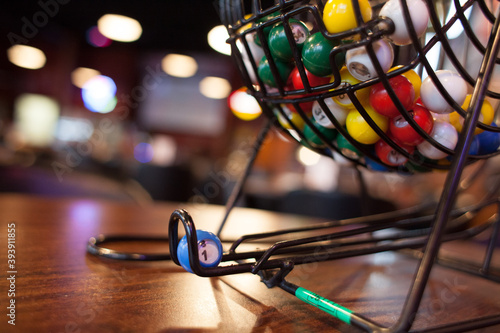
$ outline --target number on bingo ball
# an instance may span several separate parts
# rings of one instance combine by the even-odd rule
[[[349,87],[357,84],[361,82],[361,81],[355,78],[348,70],[346,66],[343,66],[339,72],[341,80],[341,82],[335,90],[345,89]],[[346,93],[333,96],[333,100],[340,105],[345,108],[353,108],[354,106],[348,94]],[[366,104],[365,102],[369,100],[370,86],[365,88],[355,90],[356,97],[362,104]],[[334,82],[333,76],[330,82]]]
[[[403,165],[409,160],[406,156],[402,154],[391,146],[385,141],[381,139],[375,145],[375,152],[378,158],[384,163],[391,166],[396,166]],[[410,154],[414,151],[414,147],[410,146],[404,145],[397,143],[400,147]]]
[[[385,3],[378,15],[390,18],[394,22],[395,30],[389,37],[394,44],[399,45],[409,45],[412,41],[408,27],[411,23],[417,36],[418,37],[422,36],[427,29],[429,18],[429,12],[423,0],[406,0],[405,2],[407,5],[410,15],[412,23],[406,22],[403,10],[400,0],[390,0]]]
[[[332,75],[333,72],[330,61],[330,53],[334,47],[340,45],[340,41],[327,39],[321,32],[316,32],[307,38],[302,49],[302,60],[305,68],[314,75],[322,77]],[[339,70],[345,63],[345,52],[339,52],[335,55],[334,62]]]
[[[450,149],[454,149],[458,141],[458,134],[456,130],[450,123],[441,121],[436,121],[430,134],[433,139],[445,147]],[[417,144],[417,149],[423,156],[433,160],[439,160],[444,158],[449,155],[445,152],[435,147],[428,141],[424,141],[418,145]]]
[[[346,108],[345,108],[334,102],[333,98],[325,98],[324,102],[332,116],[336,119],[341,126],[345,126],[347,115],[350,111]],[[328,128],[334,128],[336,127],[329,118],[318,101],[313,102],[312,112],[313,116],[317,123],[322,126]]]
[[[369,100],[372,106],[378,113],[391,118],[396,117],[401,114],[399,110],[381,81],[371,87],[370,96]],[[399,75],[389,79],[389,84],[405,111],[411,107],[415,98],[415,92],[413,86],[407,78],[401,75]]]
[[[293,54],[291,46],[286,34],[285,29],[284,23],[278,23],[273,27],[269,33],[268,38],[268,43],[271,53],[275,58],[285,62],[289,61],[293,58]],[[302,22],[293,18],[288,21],[296,46],[301,50],[303,45],[310,34],[309,30],[306,25]]]
[[[346,120],[346,127],[348,132],[353,139],[363,144],[367,144],[367,145],[376,143],[380,138],[376,132],[370,125],[363,117],[360,112],[356,109],[352,109],[349,113]],[[378,128],[384,132],[386,132],[388,128],[388,118],[377,113],[370,106],[365,106],[365,110],[370,118],[374,121]]]
[[[354,9],[352,3],[353,0],[328,0],[323,11],[323,21],[328,32],[333,34],[343,32],[354,28],[358,26]],[[372,9],[368,0],[358,0],[360,10],[363,21],[366,22],[372,18]]]
[[[432,112],[441,114],[454,112],[454,108],[446,100],[442,95],[429,75],[422,83],[420,94],[420,97],[424,105]],[[443,85],[445,92],[449,94],[452,99],[459,105],[463,104],[466,98],[468,89],[466,81],[457,73],[449,70],[437,70],[435,73],[440,83]]]
[[[398,141],[407,145],[415,146],[424,141],[424,137],[419,134],[401,114],[398,117],[392,118],[389,124],[389,133]],[[406,112],[426,134],[430,134],[433,128],[434,120],[428,109],[421,105],[415,103],[411,109]]]
[[[357,79],[361,81],[365,81],[377,77],[378,74],[368,53],[365,46],[361,46],[348,50],[346,53],[346,66],[350,73]],[[384,39],[375,41],[372,45],[377,59],[384,73],[388,72],[392,65],[394,58],[394,52],[391,44]]]
[[[201,267],[215,267],[221,262],[223,250],[222,245],[218,237],[212,233],[202,230],[196,230],[198,254]],[[180,241],[178,245],[177,252],[179,262],[186,271],[193,273],[189,260],[188,243],[185,235]]]
[[[485,99],[482,104],[478,121],[484,124],[489,125],[493,122],[495,112],[490,102]],[[455,127],[458,132],[461,132],[463,127],[464,122],[464,118],[459,115],[458,112],[455,111],[449,114],[450,123]],[[470,93],[466,98],[461,108],[467,111],[469,107],[471,99]],[[477,126],[474,132],[475,135],[479,134],[484,131]]]

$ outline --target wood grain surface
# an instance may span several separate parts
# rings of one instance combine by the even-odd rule
[[[358,330],[302,302],[279,288],[268,289],[258,277],[249,273],[212,278],[204,278],[188,273],[170,261],[130,262],[98,258],[86,253],[87,239],[98,234],[118,234],[167,236],[168,219],[174,209],[185,208],[191,213],[197,227],[216,232],[225,208],[216,206],[160,203],[143,206],[131,203],[69,199],[51,199],[20,195],[0,195],[0,269],[2,278],[0,282],[0,332],[240,332],[358,332]],[[297,266],[289,276],[290,281],[315,292],[384,325],[392,325],[399,315],[418,261],[401,253],[388,252],[360,257]],[[413,328],[418,329],[486,315],[500,314],[500,285],[445,268],[434,267]],[[308,224],[312,219],[240,208],[232,212],[223,239],[233,239],[240,235]],[[154,244],[115,244],[116,248],[153,252],[168,252],[167,242]],[[8,274],[8,224],[15,224],[15,274]],[[448,246],[447,251],[470,256],[481,248],[481,243],[456,243]],[[15,299],[15,326],[9,323],[9,303]],[[9,295],[11,275],[15,276],[15,296]],[[499,326],[477,332],[499,332]]]

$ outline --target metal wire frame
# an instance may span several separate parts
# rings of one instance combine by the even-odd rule
[[[293,131],[282,129],[285,133],[298,141],[306,143],[314,151],[331,157],[333,151],[358,164],[366,166],[365,161],[344,155],[338,147],[315,128],[301,107],[301,103],[317,101],[330,121],[334,124],[339,133],[366,157],[395,172],[414,173],[413,169],[405,165],[396,167],[384,164],[369,147],[354,140],[344,128],[340,126],[323,101],[326,98],[347,94],[356,108],[378,135],[400,154],[406,156],[413,164],[429,171],[433,169],[449,170],[452,165],[429,160],[418,154],[409,154],[383,132],[368,115],[354,93],[381,81],[402,115],[412,128],[436,148],[452,156],[456,155],[456,150],[449,149],[431,138],[429,134],[422,130],[402,106],[389,84],[389,79],[417,66],[425,70],[445,99],[461,116],[465,116],[465,111],[449,95],[439,81],[426,56],[429,51],[438,43],[457,71],[470,85],[475,86],[475,78],[470,75],[455,55],[446,37],[446,32],[456,23],[460,22],[475,47],[484,55],[486,51],[472,31],[464,12],[477,3],[489,22],[494,22],[495,16],[488,10],[484,1],[469,0],[462,5],[455,0],[456,14],[441,26],[432,1],[426,1],[429,10],[431,22],[436,35],[423,46],[415,32],[406,2],[402,0],[403,15],[408,23],[408,30],[412,40],[411,49],[415,55],[410,59],[403,59],[402,68],[386,74],[381,69],[373,49],[373,43],[391,33],[393,28],[391,20],[381,17],[363,23],[357,1],[351,1],[359,24],[357,28],[337,34],[328,34],[321,18],[323,1],[276,1],[263,7],[262,1],[255,0],[251,1],[250,12],[245,12],[245,1],[220,0],[220,7],[228,9],[221,13],[221,20],[228,28],[230,36],[228,42],[232,47],[233,57],[245,84],[261,104],[266,115],[273,118],[277,112]],[[336,46],[330,54],[332,67],[333,83],[311,88],[306,76],[300,53],[297,49],[288,23],[290,18],[304,16],[305,14],[325,37],[334,40],[356,36],[360,36],[357,41]],[[262,30],[277,23],[283,23],[294,56],[293,60],[304,83],[304,89],[294,90],[287,88],[280,78],[269,49],[266,44],[267,38]],[[365,47],[378,73],[378,77],[346,88],[339,88],[340,74],[334,63],[335,55],[360,46]],[[257,74],[257,66],[247,40],[252,35],[258,35],[262,49],[268,60],[277,85],[276,90],[269,90],[256,74],[257,86],[250,80],[250,73]],[[286,117],[281,104],[293,105],[306,124],[324,144],[320,147],[306,139],[301,130]],[[469,156],[468,163],[498,155],[499,151],[488,154]],[[486,124],[478,123],[477,128],[498,133],[500,129]],[[486,89],[485,96],[499,98],[500,94]],[[274,13],[280,14],[264,22],[260,21]],[[246,64],[242,61],[245,56],[250,61]],[[247,28],[249,23],[254,23],[252,27]],[[224,15],[231,10],[231,15]]]
[[[470,160],[467,153],[469,149],[474,129],[478,124],[480,106],[484,97],[494,95],[487,88],[500,46],[499,22],[497,18],[488,44],[484,51],[484,58],[474,91],[471,104],[465,118],[465,124],[456,149],[450,152],[454,155],[442,194],[433,214],[422,216],[417,214],[424,207],[415,207],[414,209],[342,221],[337,221],[305,228],[244,236],[234,242],[229,251],[223,255],[223,261],[236,263],[212,268],[202,267],[199,262],[197,247],[196,228],[188,212],[181,210],[173,212],[169,222],[169,239],[170,254],[156,254],[122,253],[101,247],[105,242],[145,240],[141,237],[119,236],[91,238],[88,245],[88,251],[97,255],[116,259],[139,260],[155,260],[170,259],[178,265],[177,251],[179,223],[183,225],[187,238],[190,264],[194,273],[201,276],[218,276],[245,273],[259,274],[268,287],[278,287],[354,326],[370,332],[402,332],[409,331],[422,300],[423,292],[428,282],[430,273],[435,263],[441,264],[498,282],[500,278],[498,270],[491,267],[491,261],[498,237],[500,225],[496,215],[479,226],[467,227],[467,223],[483,208],[489,205],[500,205],[495,190],[477,205],[460,209],[453,209],[456,197],[460,191],[461,174]],[[408,251],[420,261],[413,279],[403,308],[396,323],[390,327],[383,327],[367,318],[287,281],[286,277],[296,265],[313,261],[324,261],[375,253],[392,250]],[[457,259],[441,257],[438,252],[442,242],[473,237],[489,228],[493,229],[482,264],[478,266]],[[500,324],[500,315],[492,315],[425,329],[414,332],[458,332]],[[238,252],[240,243],[293,234],[313,231],[321,234],[275,243],[264,251]],[[289,93],[280,86],[277,93],[253,90],[263,104],[289,102],[303,115],[299,104],[313,97],[283,99]],[[252,9],[258,17],[262,17],[277,9],[284,12],[293,5],[306,3],[302,1],[279,1],[273,6],[263,9],[258,0],[253,0]],[[228,216],[241,192],[260,145],[257,140],[256,148],[245,172],[228,203],[225,218],[219,229],[220,233]],[[242,19],[232,10],[243,11],[243,1],[221,1],[221,8],[228,9],[222,21],[238,18],[240,27],[252,19]],[[348,94],[357,108],[361,106],[355,95],[356,87],[314,95],[319,100],[342,93]],[[355,33],[363,35],[369,55],[374,57],[371,42],[377,38],[375,34],[368,33],[367,25],[361,24]],[[419,54],[425,54],[432,45],[442,38],[447,26],[452,26],[451,20],[441,31],[436,31],[438,37],[419,50]],[[415,66],[417,62],[426,67],[426,62],[418,56],[408,66],[396,71],[395,75]],[[458,7],[454,20],[463,20],[463,12]],[[382,74],[377,80],[388,86],[388,76]],[[314,92],[315,87],[311,87],[305,80],[305,92]],[[315,16],[321,6],[321,1],[317,7],[308,7]],[[412,22],[405,4],[403,10],[406,20]],[[275,121],[274,115],[267,106],[263,110]],[[390,31],[390,24],[378,31],[382,34]],[[256,31],[260,38],[266,39],[260,26]],[[376,234],[382,230],[395,230],[387,235]],[[361,23],[357,2],[352,3]],[[415,43],[418,38],[410,26],[410,31]],[[304,80],[304,68],[299,66],[299,72]],[[364,82],[358,88],[365,87],[374,82]],[[481,8],[485,10],[485,2],[479,1]],[[229,3],[237,5],[229,9],[225,5]],[[239,52],[233,39],[233,51]],[[156,237],[151,240],[164,241],[165,238]],[[439,165],[423,164],[438,169]],[[329,155],[328,150],[315,149]],[[473,1],[468,1],[464,7],[472,5]],[[286,25],[287,15],[281,16]],[[495,19],[494,15],[486,15],[491,20]],[[499,130],[485,126],[486,130]],[[338,82],[334,82],[329,88],[335,87]],[[237,26],[229,29],[237,32]],[[399,103],[393,94],[394,103]],[[262,133],[267,132],[269,128],[265,127]],[[339,74],[334,71],[334,77]]]
[[[483,129],[497,131],[491,126],[478,124],[480,109],[485,96],[495,96],[495,93],[488,91],[488,84],[494,65],[498,62],[497,55],[500,48],[499,15],[495,18],[490,12],[487,16],[489,20],[494,20],[494,25],[486,48],[482,49],[483,55],[483,62],[477,79],[473,79],[465,70],[455,56],[445,36],[445,30],[450,27],[459,19],[464,26],[468,35],[474,35],[464,17],[463,10],[473,5],[474,1],[470,1],[463,7],[455,0],[457,13],[444,27],[440,26],[436,13],[432,9],[432,1],[426,1],[430,10],[431,21],[436,30],[436,36],[425,47],[429,49],[439,41],[453,64],[460,74],[475,87],[467,114],[451,98],[437,78],[425,56],[425,50],[421,47],[413,27],[409,10],[405,1],[401,1],[403,14],[418,56],[408,68],[413,68],[416,62],[424,67],[447,102],[465,118],[465,124],[455,151],[443,147],[418,128],[402,107],[389,85],[388,78],[377,61],[372,45],[373,29],[363,22],[357,0],[352,2],[359,28],[364,26],[367,30],[357,29],[355,33],[361,34],[363,42],[352,43],[351,46],[338,46],[338,53],[345,47],[364,45],[379,75],[375,81],[381,81],[388,91],[391,98],[407,121],[427,140],[434,146],[454,156],[449,167],[450,171],[431,225],[431,231],[404,306],[397,323],[391,328],[374,327],[372,323],[362,320],[357,324],[370,331],[407,331],[412,325],[412,316],[418,308],[433,265],[437,257],[440,245],[443,240],[447,223],[456,197],[463,168],[469,163],[468,153],[476,125]],[[378,135],[405,156],[412,158],[390,140],[385,134],[370,118],[351,90],[339,91],[349,95],[355,106]],[[254,94],[261,102],[265,110],[270,102],[276,104],[290,102],[285,99],[273,99],[273,94],[268,94],[261,80],[257,78],[261,90],[253,90]],[[465,322],[437,330],[455,329],[500,323],[500,315],[469,323]],[[314,90],[306,83],[307,79],[297,51],[294,49],[294,60],[305,84],[306,93]],[[282,12],[280,16],[284,27],[289,29],[287,18],[294,15],[298,12],[283,10],[287,1],[278,1]],[[238,34],[225,21],[231,36],[229,40],[238,59],[241,55],[236,45]],[[279,97],[285,97],[286,93],[273,62],[269,60],[272,73],[277,77]],[[298,103],[307,100],[299,98],[291,102],[307,124],[314,130]],[[270,51],[266,49],[264,32],[257,24],[256,32],[263,44],[264,53],[270,60]],[[236,61],[248,86],[252,86],[245,63]],[[374,156],[365,150],[337,126],[338,130],[355,146],[372,159]],[[267,252],[257,263],[253,270],[254,273],[264,266],[271,254]],[[266,14],[256,0],[253,3],[254,14],[258,17]],[[339,74],[332,60],[332,69],[335,80],[328,89],[338,86]],[[319,131],[314,131],[327,145],[331,149],[336,149]],[[305,5],[301,8],[307,7],[314,16],[318,16],[318,7]],[[308,141],[290,120],[289,125],[297,132],[301,140]],[[319,103],[333,124],[338,125],[334,118],[330,116],[327,108]],[[336,95],[331,93],[313,96],[317,100]],[[339,37],[328,35],[319,19],[317,23],[324,36]],[[286,33],[291,47],[295,45],[290,33]],[[487,8],[483,1],[479,1],[483,11]],[[390,27],[386,30],[381,29],[382,35],[390,32]],[[282,288],[294,293],[295,287]],[[291,259],[286,266],[286,271],[290,271]],[[240,15],[239,22],[247,24]],[[284,112],[278,107],[278,112],[285,116]],[[498,235],[498,228],[495,227],[494,235]],[[474,36],[473,43],[480,44]],[[308,242],[312,239],[305,239],[300,242]],[[273,116],[272,112],[267,111],[267,115]],[[248,45],[245,52],[250,53]],[[282,248],[275,245],[272,249]],[[253,63],[253,71],[257,72]],[[490,266],[488,262],[483,268]],[[245,44],[247,37],[243,38]]]

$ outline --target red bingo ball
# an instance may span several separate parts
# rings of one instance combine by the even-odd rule
[[[399,110],[389,95],[381,81],[371,88],[369,99],[372,106],[375,111],[380,114],[390,118],[394,118],[400,114]],[[415,91],[412,85],[408,79],[401,75],[399,75],[389,79],[389,83],[392,89],[403,106],[405,110],[411,107],[415,98]]]
[[[375,145],[375,152],[381,161],[386,164],[392,166],[397,166],[405,164],[409,159],[404,155],[399,152],[391,146],[385,141],[381,139]],[[414,147],[412,146],[403,145],[398,143],[399,146],[410,154],[414,151]]]
[[[306,77],[310,87],[315,87],[324,85],[330,83],[330,76],[322,77],[317,76],[313,74],[306,69],[305,70]],[[290,74],[289,81],[291,80],[294,89],[299,90],[305,89],[304,81],[303,81],[299,71],[297,67],[295,67]]]
[[[404,144],[408,145],[415,146],[424,141],[424,138],[416,131],[402,115],[392,118],[389,124],[389,132],[395,139]],[[425,132],[429,134],[432,131],[434,122],[433,118],[429,110],[422,105],[416,102],[411,109],[407,111],[408,115],[413,118],[417,125]]]

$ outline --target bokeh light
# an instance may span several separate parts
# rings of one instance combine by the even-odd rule
[[[24,68],[31,69],[38,69],[43,68],[46,62],[46,57],[43,51],[37,48],[25,45],[17,44],[12,46],[7,50],[7,54],[9,61],[17,66]]]
[[[220,99],[227,98],[231,92],[231,86],[228,80],[218,77],[213,77],[209,76],[202,79],[199,84],[199,89],[201,94],[208,98],[215,99]]]
[[[73,70],[71,74],[71,78],[72,82],[76,87],[81,88],[85,85],[85,83],[96,76],[100,75],[102,74],[98,71],[94,69],[83,67],[79,67],[74,70]]]
[[[29,145],[42,147],[50,145],[53,141],[60,112],[60,107],[56,100],[47,96],[36,94],[23,94],[16,98],[14,108],[15,125],[24,142]]]
[[[322,156],[306,147],[300,147],[297,151],[297,158],[299,162],[305,166],[310,166],[314,165],[318,163],[321,157]]]
[[[150,162],[153,158],[154,154],[154,151],[152,145],[148,143],[142,142],[138,144],[137,144],[134,149],[134,156],[137,161],[141,163],[146,163]]]
[[[235,116],[243,120],[249,121],[255,119],[261,115],[262,111],[260,106],[255,97],[249,94],[246,87],[243,87],[230,94],[228,98],[228,103],[229,107]]]
[[[125,42],[132,42],[140,38],[142,34],[142,27],[138,21],[132,18],[126,16],[114,14],[107,14],[98,19],[98,29],[101,34],[108,38],[116,41]]]
[[[207,37],[208,42],[211,47],[218,52],[227,55],[231,55],[231,47],[226,41],[229,37],[226,27],[222,25],[218,25],[211,29],[208,34]]]
[[[91,45],[95,47],[106,47],[112,44],[112,40],[103,35],[99,30],[97,26],[94,26],[89,29],[88,29],[86,34],[87,42]]]
[[[87,81],[82,88],[82,98],[86,108],[93,112],[106,113],[111,112],[115,107],[117,103],[117,100],[115,96],[117,88],[115,82],[109,77],[101,75],[98,75]]]
[[[172,53],[165,56],[162,60],[161,66],[163,71],[168,74],[175,77],[186,78],[191,77],[195,75],[198,69],[198,65],[196,61],[193,57],[187,55],[177,54]]]

